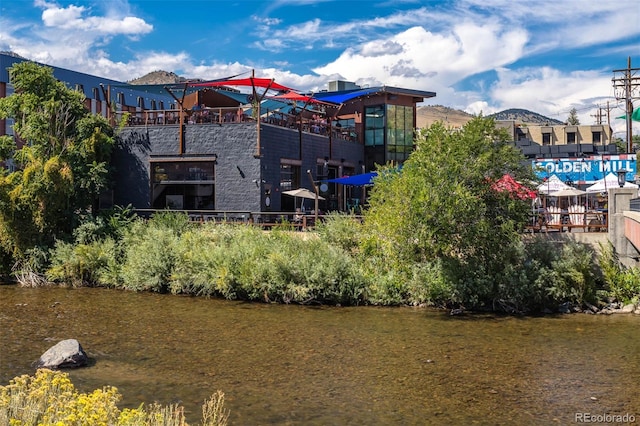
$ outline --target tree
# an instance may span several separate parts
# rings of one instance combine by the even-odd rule
[[[580,125],[580,122],[578,117],[576,108],[572,108],[567,119],[567,123],[570,125]]]
[[[5,250],[19,257],[28,249],[38,245],[48,246],[56,240],[70,235],[80,216],[92,210],[99,195],[109,185],[109,162],[114,141],[114,130],[103,117],[91,114],[84,106],[84,93],[70,89],[54,78],[52,69],[29,62],[22,62],[9,67],[9,76],[15,92],[8,97],[0,99],[0,119],[13,118],[15,136],[25,144],[19,150],[11,136],[4,136],[0,142],[0,154],[5,161],[12,155],[18,169],[11,173],[4,172],[0,179],[0,242]]]
[[[441,123],[436,123],[419,134],[415,141],[416,148],[400,171],[386,166],[381,169],[369,197],[370,208],[365,214],[364,228],[365,238],[364,250],[371,255],[384,257],[386,266],[402,271],[414,265],[439,260],[445,267],[445,273],[460,285],[455,291],[464,299],[472,292],[489,295],[498,293],[496,287],[502,284],[505,269],[512,257],[513,246],[521,241],[521,232],[531,210],[531,201],[521,199],[507,192],[495,190],[494,183],[506,173],[521,182],[534,182],[533,171],[518,149],[508,142],[506,131],[496,129],[494,120],[476,116],[458,132],[449,130]],[[486,288],[475,287],[481,280]]]

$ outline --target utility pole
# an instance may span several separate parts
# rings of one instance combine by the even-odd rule
[[[610,126],[611,122],[610,121],[610,112],[612,108],[609,104],[609,101],[607,101],[607,106],[605,107],[601,107],[599,106],[597,111],[595,115],[590,115],[596,119],[596,124],[599,125],[603,125],[604,117],[604,112],[602,111],[606,111],[606,121],[609,126]]]
[[[640,98],[637,93],[640,86],[640,76],[638,76],[639,68],[631,68],[631,58],[628,57],[627,69],[613,70],[614,76],[612,80],[616,98],[618,100],[624,100],[625,104],[627,137],[627,153],[631,153],[632,149],[632,116],[634,108],[633,105],[633,100]]]

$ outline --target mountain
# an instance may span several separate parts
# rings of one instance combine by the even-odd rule
[[[463,111],[440,105],[435,105],[433,106],[418,106],[416,113],[416,126],[419,128],[424,128],[428,127],[437,121],[443,122],[447,127],[460,128],[474,117],[474,116]]]
[[[525,109],[508,109],[503,111],[489,115],[487,116],[498,120],[518,121],[524,124],[541,125],[560,125],[565,124],[562,122]]]
[[[128,82],[130,84],[136,85],[153,84],[165,84],[182,83],[188,81],[195,81],[193,80],[189,80],[174,73],[160,70],[158,71],[154,71],[143,76],[135,79]]]

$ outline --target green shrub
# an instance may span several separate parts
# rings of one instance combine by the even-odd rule
[[[615,300],[623,303],[636,302],[640,296],[640,269],[635,267],[631,268],[626,268],[620,263],[617,255],[613,247],[610,243],[606,246],[600,245],[600,252],[599,262],[609,297]]]
[[[164,229],[169,229],[179,235],[188,229],[192,224],[190,221],[189,217],[186,213],[169,211],[161,211],[154,214],[148,222],[149,226]]]
[[[563,245],[561,256],[553,262],[553,272],[552,277],[548,291],[550,295],[556,303],[568,302],[580,306],[585,302],[596,303],[596,291],[598,287],[603,281],[597,266],[595,252],[586,245],[573,242],[568,242]]]
[[[115,263],[116,247],[114,240],[109,238],[102,240],[79,244],[72,244],[58,241],[52,250],[51,259],[51,264],[46,274],[48,280],[76,287],[81,286],[91,286],[105,283],[101,277],[103,277],[108,266]]]
[[[442,265],[441,259],[434,261],[416,265],[412,268],[408,283],[408,303],[415,305],[420,305],[425,304],[429,306],[444,307],[451,303],[452,289],[452,283]]]
[[[340,213],[330,213],[324,217],[322,222],[317,225],[316,231],[321,240],[325,241],[329,244],[337,246],[348,252],[357,252],[363,228],[362,223],[352,215]]]
[[[141,222],[134,224],[124,237],[123,242],[123,262],[121,268],[121,281],[126,288],[132,290],[149,290],[159,292],[165,292],[169,289],[171,277],[176,263],[176,250],[178,236],[172,229],[159,227],[155,224]]]

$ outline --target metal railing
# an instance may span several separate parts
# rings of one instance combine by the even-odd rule
[[[172,212],[177,212],[186,214],[193,223],[210,223],[244,225],[248,225],[260,227],[266,230],[277,228],[282,228],[301,231],[314,229],[316,222],[316,215],[312,213],[310,214],[302,214],[295,212],[282,211],[276,212],[227,211],[197,210],[177,210],[155,209],[134,209],[134,213],[143,218],[151,218],[155,213]],[[317,214],[318,222],[324,221],[326,215],[322,214]],[[358,221],[362,221],[362,215],[348,215]]]
[[[548,231],[571,232],[577,230],[583,232],[608,232],[608,210],[593,210],[582,213],[572,213],[562,210],[557,213],[542,211],[530,214],[526,229],[529,232],[550,232]]]

